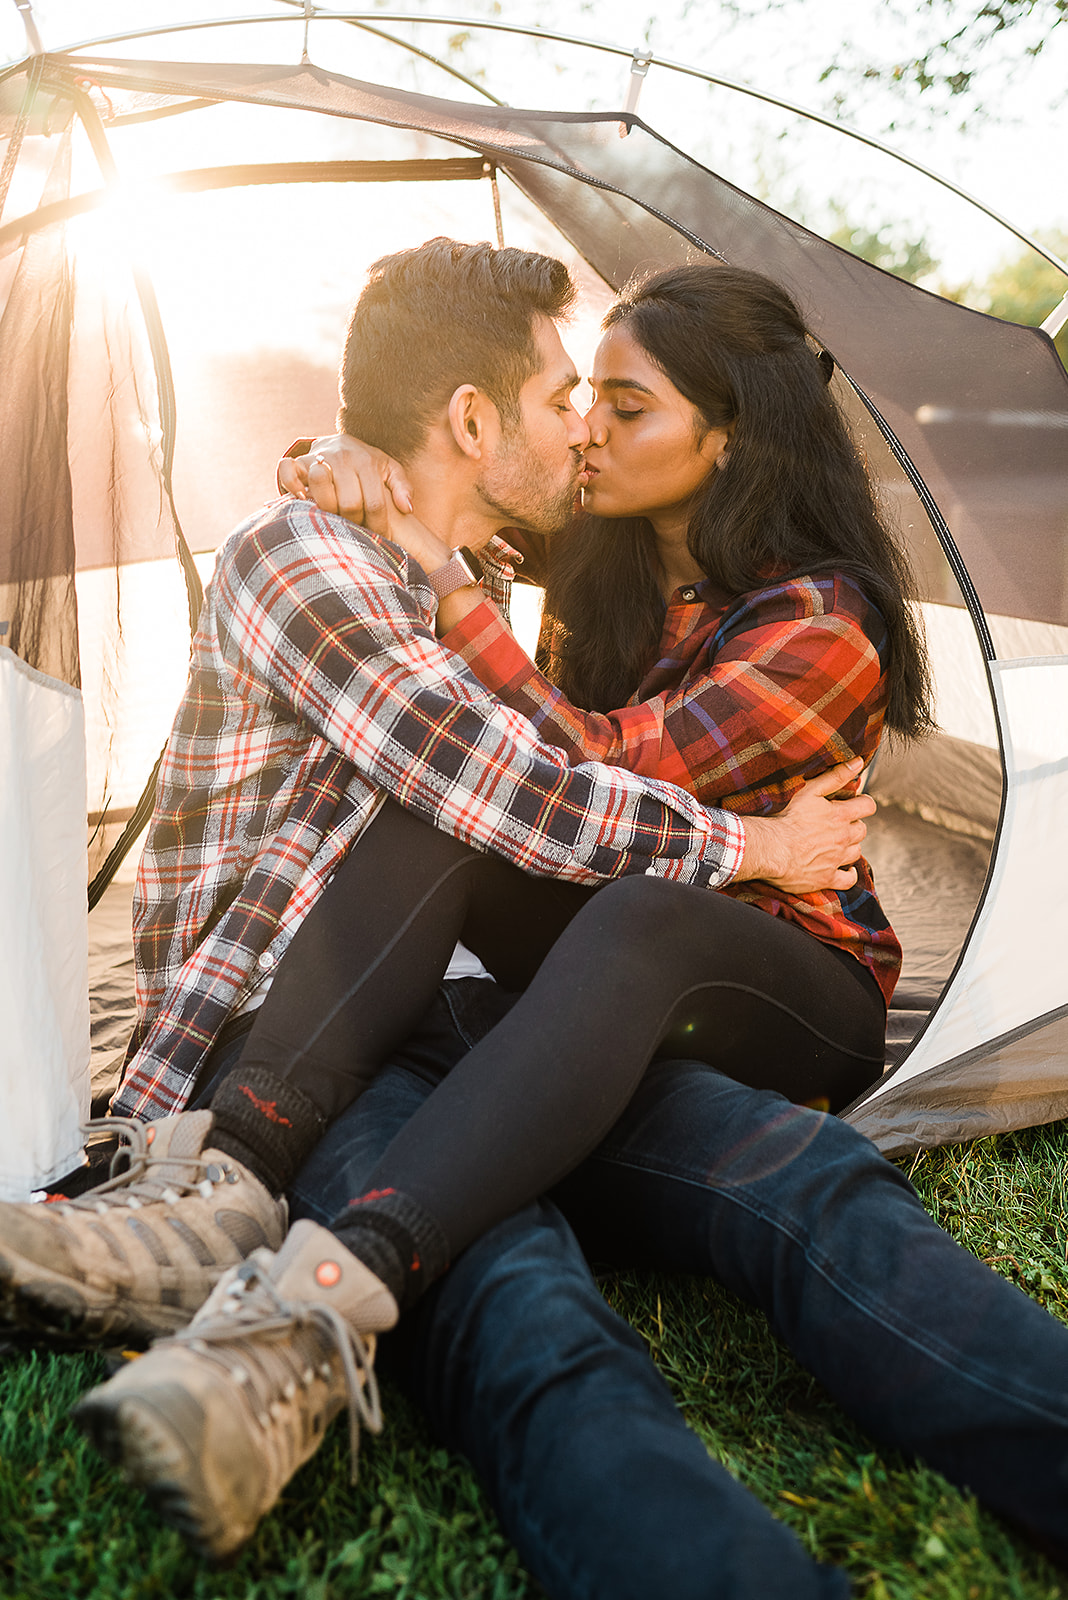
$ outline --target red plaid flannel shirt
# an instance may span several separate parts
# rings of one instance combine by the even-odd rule
[[[527,871],[585,884],[642,871],[712,888],[730,880],[741,864],[745,826],[668,785],[568,757],[539,740],[523,716],[501,705],[433,633],[436,600],[420,570],[395,546],[301,501],[284,499],[238,528],[221,550],[193,646],[191,673],[161,764],[155,809],[138,875],[134,920],[139,1020],[114,1113],[151,1119],[181,1109],[221,1028],[282,955],[298,926],[386,793],[468,844],[496,851]],[[493,593],[506,594],[508,573],[499,565],[489,574]]]
[[[442,640],[465,658],[488,689],[531,720],[540,737],[562,749],[571,761],[595,759],[687,787],[705,804],[760,816],[778,812],[805,780],[857,755],[870,760],[881,734],[885,704],[886,629],[881,617],[848,576],[832,575],[784,580],[730,600],[708,580],[678,589],[668,605],[657,660],[651,665],[630,705],[608,714],[584,713],[570,704],[524,654],[492,604],[484,602]],[[869,866],[860,861],[853,890],[792,896],[756,881],[732,885],[722,891],[797,923],[818,938],[849,951],[871,969],[888,1002],[900,970],[901,948],[876,898]]]

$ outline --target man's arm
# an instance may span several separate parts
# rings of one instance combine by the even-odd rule
[[[346,756],[370,783],[466,842],[496,851],[525,870],[587,883],[641,871],[711,887],[803,861],[811,888],[835,883],[838,864],[852,859],[845,823],[828,803],[808,809],[800,827],[792,817],[762,824],[750,841],[739,817],[705,809],[690,795],[664,783],[587,762],[571,768],[560,751],[540,744],[528,721],[499,704],[456,657],[444,650],[431,632],[428,593],[417,583],[425,609],[401,585],[394,558],[366,535],[309,507],[292,504],[234,546],[215,576],[220,647],[244,690],[283,703]],[[843,847],[832,871],[824,864]]]
[[[337,518],[290,500],[227,549],[212,585],[221,662],[242,695],[285,708],[347,758],[367,782],[465,842],[497,852],[526,871],[583,883],[643,872],[714,888],[735,878],[745,844],[742,823],[730,813],[705,810],[692,796],[660,782],[591,763],[569,766],[563,753],[540,743],[528,721],[500,704],[432,634],[434,598],[414,569],[410,590],[404,587],[405,569],[396,551]]]

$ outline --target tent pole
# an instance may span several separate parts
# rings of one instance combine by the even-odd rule
[[[0,219],[3,214],[11,182],[21,149],[27,126],[43,73],[44,55],[34,55],[27,77],[27,82],[17,120],[9,142],[0,174]]]
[[[505,246],[500,198],[496,166],[486,159],[482,167],[483,174],[488,178],[490,184],[496,229],[497,245],[498,249],[503,250]]]
[[[133,262],[133,278],[145,321],[157,383],[162,439],[162,470],[163,484],[174,522],[177,553],[184,573],[188,601],[190,633],[195,633],[203,596],[203,587],[183,530],[174,499],[172,477],[176,427],[176,402],[168,347],[154,288],[145,268]],[[90,98],[81,88],[72,87],[70,91],[104,179],[110,185],[118,181],[119,175],[105,132]]]

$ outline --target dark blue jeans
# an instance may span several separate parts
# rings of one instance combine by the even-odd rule
[[[848,1125],[738,1084],[700,1063],[655,1062],[630,1106],[601,1147],[554,1194],[495,1227],[465,1253],[384,1346],[383,1356],[422,1404],[438,1437],[470,1458],[525,1562],[554,1598],[796,1600],[849,1593],[844,1574],[812,1563],[793,1536],[711,1459],[685,1424],[638,1338],[604,1305],[584,1258],[711,1275],[765,1311],[777,1336],[878,1441],[919,1455],[1062,1556],[1068,1547],[1068,1330],[947,1237],[926,1214],[905,1178]],[[363,1184],[384,1145],[466,1047],[496,1020],[505,1001],[489,982],[447,984],[402,1054],[329,1132],[297,1180],[294,1211],[327,1222]]]

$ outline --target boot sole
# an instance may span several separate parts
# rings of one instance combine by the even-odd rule
[[[38,1263],[26,1260],[0,1244],[0,1320],[5,1326],[29,1333],[64,1348],[110,1344],[145,1347],[155,1339],[178,1331],[191,1320],[196,1308],[156,1306],[149,1308],[135,1303],[94,1296],[91,1290],[68,1277],[50,1273]]]
[[[198,1557],[216,1567],[230,1565],[255,1528],[242,1531],[235,1541],[233,1528],[225,1525],[203,1491],[195,1460],[173,1425],[150,1404],[135,1396],[106,1399],[89,1394],[72,1411],[72,1418],[102,1457],[121,1470],[127,1481],[141,1491],[166,1524],[175,1530]]]

